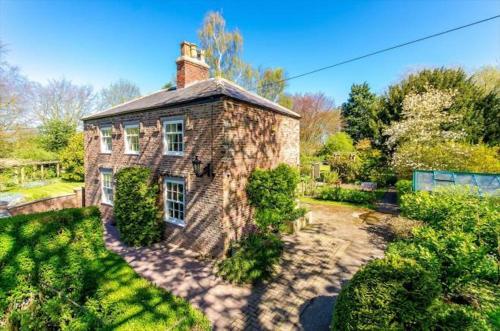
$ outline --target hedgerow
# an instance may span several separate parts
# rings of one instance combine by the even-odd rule
[[[325,187],[320,190],[317,196],[318,199],[325,200],[334,201],[355,203],[360,204],[367,204],[371,203],[376,200],[376,193],[368,191],[363,191],[351,189],[347,189],[338,187]]]

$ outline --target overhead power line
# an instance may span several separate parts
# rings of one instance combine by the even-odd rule
[[[491,17],[460,26],[426,36],[379,50],[356,57],[352,58],[330,65],[323,67],[307,72],[289,77],[279,81],[265,84],[259,88],[265,88],[271,85],[279,84],[290,80],[299,78],[332,68],[356,61],[386,52],[420,42],[443,35],[463,29],[483,23],[496,19],[500,17],[500,15],[496,15]]]

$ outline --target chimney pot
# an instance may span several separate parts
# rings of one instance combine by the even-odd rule
[[[195,44],[184,41],[180,44],[181,52],[181,56],[176,60],[177,68],[177,88],[183,88],[195,82],[205,80],[209,78],[209,66],[206,64],[203,50],[199,50]]]

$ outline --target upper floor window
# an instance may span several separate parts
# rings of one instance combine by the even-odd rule
[[[102,126],[100,127],[101,141],[101,153],[111,153],[112,149],[112,137],[111,135],[112,129],[111,125],[105,125],[107,126]]]
[[[101,183],[102,195],[101,202],[106,204],[113,205],[113,177],[112,170],[110,169],[101,169]]]
[[[169,155],[183,155],[184,149],[184,121],[181,119],[169,119],[163,121],[163,131],[164,154]]]
[[[125,146],[125,153],[128,154],[139,154],[139,126],[138,122],[133,124],[125,124],[124,128]]]

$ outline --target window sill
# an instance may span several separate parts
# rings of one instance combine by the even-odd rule
[[[178,153],[168,152],[164,152],[163,155],[166,156],[170,156],[183,157],[184,155],[184,153]]]
[[[107,202],[102,201],[101,204],[101,205],[110,206],[108,207],[113,207],[113,203]]]
[[[128,155],[137,156],[141,153],[137,152],[125,152],[124,155]]]
[[[113,153],[111,152],[105,152],[101,151],[100,154],[106,155],[110,155]]]
[[[186,223],[183,221],[176,219],[165,219],[166,222],[183,228],[186,226]]]

